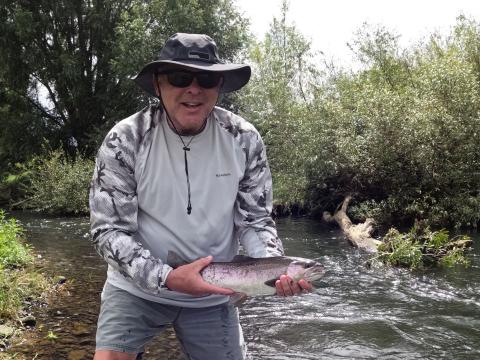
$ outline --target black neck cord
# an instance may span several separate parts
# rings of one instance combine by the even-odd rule
[[[181,141],[183,145],[184,155],[185,170],[187,182],[188,199],[187,208],[187,214],[190,215],[192,210],[191,199],[191,192],[189,176],[188,165],[187,151],[191,151],[189,146],[196,134],[192,136],[192,137],[188,143],[186,145],[182,137],[178,131],[165,108],[164,108],[166,116],[173,128],[175,133],[177,134]],[[201,128],[197,134],[202,131],[205,127],[206,126],[207,118],[206,118]]]
[[[195,136],[199,133],[203,131],[206,126],[207,121],[209,114],[208,114],[203,123],[199,131],[195,135],[194,134],[188,143],[189,144],[185,144],[182,137],[175,126],[168,113],[165,106],[164,107],[163,101],[161,96],[159,96],[159,100],[166,115],[167,121],[169,121],[173,128],[175,133],[178,135],[183,145],[184,155],[185,170],[187,182],[188,196],[187,210],[187,214],[190,215],[192,210],[191,199],[191,192],[188,167],[187,151],[191,151],[189,146]],[[217,99],[218,102],[218,96]]]

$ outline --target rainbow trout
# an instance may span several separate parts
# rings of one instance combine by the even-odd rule
[[[295,281],[302,279],[312,282],[322,277],[324,273],[324,267],[316,261],[303,258],[282,256],[262,258],[253,258],[237,254],[231,262],[212,262],[201,271],[202,278],[207,282],[220,287],[229,288],[242,295],[252,296],[271,295],[276,293],[275,283],[281,276],[285,274],[289,276]],[[167,263],[174,268],[187,264],[175,252],[169,251],[167,259]]]

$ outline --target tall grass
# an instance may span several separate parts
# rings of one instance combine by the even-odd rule
[[[12,268],[21,267],[31,262],[32,258],[29,247],[28,245],[22,243],[20,240],[23,236],[24,231],[14,218],[7,220],[4,212],[0,210],[0,266],[3,268],[7,267]]]
[[[19,312],[23,306],[26,299],[36,299],[44,292],[48,285],[46,278],[41,274],[35,271],[33,262],[32,249],[23,242],[24,231],[15,219],[6,219],[5,213],[0,210],[0,323],[17,320]]]

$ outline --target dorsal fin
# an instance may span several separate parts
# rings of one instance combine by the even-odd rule
[[[181,258],[175,251],[171,250],[169,250],[167,256],[167,261],[166,263],[170,266],[175,269],[176,268],[183,265],[186,265],[188,262]]]

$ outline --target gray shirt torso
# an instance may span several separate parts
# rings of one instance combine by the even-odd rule
[[[166,262],[168,251],[174,251],[188,262],[212,254],[215,261],[227,261],[237,254],[240,242],[249,256],[259,257],[281,255],[284,250],[276,234],[275,225],[271,217],[271,178],[262,141],[254,127],[243,119],[217,107],[209,117],[205,129],[192,139],[184,138],[190,149],[187,154],[191,191],[192,213],[187,215],[187,189],[183,145],[179,137],[168,126],[159,108],[149,108],[119,123],[111,130],[99,152],[90,195],[92,234],[95,247],[109,265],[108,282],[142,298],[172,305],[196,307],[212,306],[227,301],[226,296],[212,295],[199,298],[166,289],[161,285],[171,269]]]

